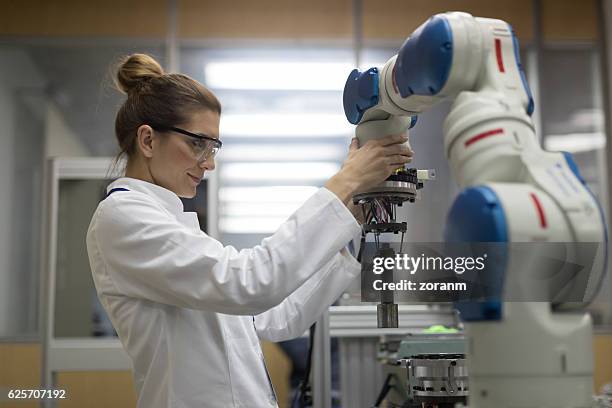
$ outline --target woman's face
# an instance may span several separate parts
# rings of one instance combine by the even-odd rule
[[[212,171],[215,167],[214,157],[208,157],[199,161],[195,152],[194,145],[198,140],[174,131],[169,131],[159,135],[156,152],[150,162],[150,172],[157,184],[172,191],[180,197],[191,198],[196,195],[196,188],[203,178],[206,171]],[[219,126],[220,118],[218,113],[207,110],[203,110],[190,114],[190,121],[175,126],[189,132],[219,139]]]

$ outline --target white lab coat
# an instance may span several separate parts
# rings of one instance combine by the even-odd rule
[[[184,212],[180,199],[169,190],[141,180],[122,178],[112,183],[108,189],[124,188],[130,191],[117,191],[100,203],[93,216],[87,235],[87,248],[97,293],[133,363],[133,374],[140,408],[275,407],[277,403],[265,366],[259,340],[281,341],[301,335],[361,271],[359,264],[344,248],[349,241],[359,236],[360,228],[351,213],[334,194],[324,188],[320,189],[268,238],[255,248],[239,251],[223,245],[200,230],[195,213]]]

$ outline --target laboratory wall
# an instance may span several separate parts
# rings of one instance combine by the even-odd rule
[[[179,0],[172,2],[161,0],[104,1],[84,2],[62,0],[50,3],[43,0],[27,0],[17,3],[7,3],[0,19],[0,30],[3,34],[16,36],[73,37],[101,36],[108,37],[164,38],[169,28],[169,5],[175,4],[178,21],[178,37],[182,39],[210,39],[255,40],[328,39],[351,38],[354,21],[352,12],[355,3],[350,0],[338,0],[334,1],[316,0],[310,2],[269,0],[254,2],[247,0],[239,0],[226,3],[213,1]],[[439,12],[459,10],[483,16],[494,16],[510,22],[525,42],[534,39],[534,2],[530,0],[500,0],[493,2],[485,0],[365,0],[361,2],[364,36],[368,40],[400,39],[432,15]],[[538,0],[540,28],[544,40],[557,41],[592,41],[598,37],[598,1]]]
[[[44,77],[28,54],[17,48],[0,48],[0,143],[0,255],[0,336],[8,336],[20,334],[36,335],[36,310],[39,250],[40,204],[42,181],[42,162],[44,146],[44,101],[42,96],[44,87]]]
[[[82,141],[66,124],[63,112],[58,108],[49,91],[46,75],[31,54],[17,47],[0,47],[0,59],[2,63],[0,69],[1,139],[1,183],[2,195],[0,211],[2,229],[0,233],[1,246],[0,299],[0,336],[37,336],[38,294],[41,256],[44,167],[46,158],[57,156],[90,156]]]

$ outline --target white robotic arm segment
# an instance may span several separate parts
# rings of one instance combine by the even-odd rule
[[[444,98],[454,98],[464,91],[502,93],[510,105],[522,106],[530,116],[533,109],[533,103],[520,62],[518,44],[510,26],[502,20],[482,18],[476,18],[466,13],[454,12],[434,16],[421,26],[406,41],[398,53],[396,66],[392,70],[396,86],[390,94],[392,101],[407,111],[421,112]]]
[[[397,55],[388,60],[382,69],[373,68],[362,73],[354,69],[346,82],[344,94],[344,108],[348,119],[352,124],[361,125],[373,121],[382,121],[375,131],[380,131],[386,120],[393,116],[414,116],[447,98],[457,97],[462,91],[471,91],[502,95],[507,104],[522,106],[529,115],[533,110],[533,101],[520,64],[517,41],[509,25],[502,20],[475,18],[466,13],[454,12],[434,16],[418,28],[405,42]],[[391,133],[371,134],[366,128],[357,126],[357,138],[381,137]],[[407,120],[403,123],[408,128],[411,122]]]

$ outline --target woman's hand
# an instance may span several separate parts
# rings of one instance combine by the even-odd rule
[[[325,184],[326,188],[338,196],[344,203],[348,205],[352,196],[355,192],[375,186],[385,180],[397,169],[410,161],[413,153],[404,143],[409,139],[406,134],[399,134],[369,141],[359,149],[357,138],[352,139],[348,156],[339,172],[335,175]]]

